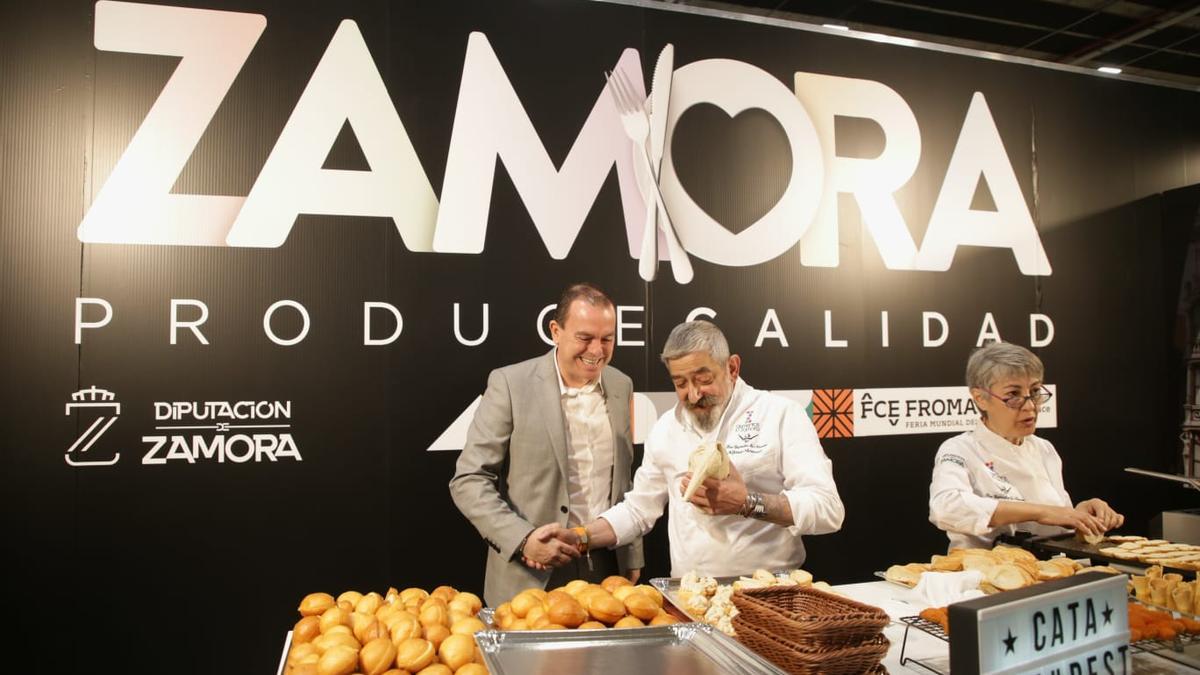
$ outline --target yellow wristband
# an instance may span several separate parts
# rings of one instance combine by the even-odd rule
[[[577,547],[580,553],[586,553],[589,549],[589,536],[586,527],[575,527],[571,530],[578,535],[579,541]]]

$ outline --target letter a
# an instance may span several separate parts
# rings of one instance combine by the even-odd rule
[[[1011,248],[1021,273],[1028,275],[1051,275],[1051,268],[994,121],[982,93],[976,92],[972,98],[941,189],[933,210],[927,232],[917,259],[919,270],[944,271],[949,269],[959,245]],[[996,206],[996,212],[972,210],[970,206],[980,175],[985,179]]]
[[[228,236],[227,243],[232,246],[277,247],[285,241],[299,213],[339,215],[392,217],[408,250],[430,252],[437,212],[437,199],[358,27],[352,20],[341,22],[266,162]],[[343,125],[349,120],[371,171],[321,169]]]

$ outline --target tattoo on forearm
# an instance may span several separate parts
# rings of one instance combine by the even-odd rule
[[[766,514],[765,520],[778,525],[789,527],[794,524],[794,518],[791,510],[790,503],[784,495],[780,494],[765,494],[763,495]]]

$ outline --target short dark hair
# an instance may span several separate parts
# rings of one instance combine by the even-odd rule
[[[577,300],[582,300],[593,306],[599,307],[610,306],[616,307],[611,298],[595,284],[588,282],[580,282],[569,285],[562,293],[553,319],[561,326],[565,323],[571,304]]]

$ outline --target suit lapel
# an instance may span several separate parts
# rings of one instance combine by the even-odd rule
[[[540,360],[536,372],[538,381],[535,394],[539,410],[545,423],[552,450],[565,484],[567,477],[567,462],[565,421],[562,409],[559,379],[554,361],[555,353],[553,349]]]

